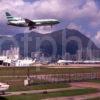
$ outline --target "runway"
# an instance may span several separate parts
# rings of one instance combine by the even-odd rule
[[[58,65],[52,64],[54,65],[51,64],[47,66],[44,67],[51,68],[100,68],[100,64],[74,64],[62,65]]]

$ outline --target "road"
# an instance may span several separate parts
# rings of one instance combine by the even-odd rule
[[[40,90],[36,90],[22,91],[10,92],[6,92],[6,94],[4,95],[0,95],[3,96],[10,96],[15,95],[28,94],[36,94],[46,92],[55,92],[68,90],[79,89],[83,89],[85,88],[75,87],[68,87],[70,88],[66,88],[52,89],[48,89]]]
[[[96,93],[88,94],[75,96],[64,97],[50,98],[44,100],[83,100],[95,98],[100,97],[100,92]],[[100,83],[96,83],[86,82],[74,82],[76,83],[71,83],[69,84],[73,87],[84,88],[95,88],[100,90]]]
[[[29,94],[35,94],[47,92],[55,92],[69,90],[77,89],[92,88],[96,88],[100,90],[100,83],[96,83],[86,82],[76,82],[74,83],[70,83],[72,87],[67,88],[53,89],[40,90],[36,90],[24,91],[10,92],[6,92],[6,95],[1,95],[4,96],[10,96],[14,95]],[[98,92],[96,93],[89,94],[83,95],[71,96],[63,97],[51,98],[49,99],[50,98],[44,100],[82,100],[89,99],[93,98],[100,97],[100,92]]]
[[[100,91],[99,93],[95,93],[84,95],[75,96],[63,97],[52,98],[44,99],[42,100],[83,100],[95,98],[100,97]]]

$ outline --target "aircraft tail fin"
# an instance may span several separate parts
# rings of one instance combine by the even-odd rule
[[[8,12],[5,13],[8,20],[8,21],[12,21],[14,17]]]

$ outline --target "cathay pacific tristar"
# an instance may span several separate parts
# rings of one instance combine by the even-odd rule
[[[30,30],[37,28],[37,26],[48,26],[48,25],[52,26],[59,23],[59,21],[55,19],[44,19],[34,20],[30,20],[26,18],[15,17],[10,14],[11,13],[6,12],[6,16],[8,20],[8,25],[16,26],[21,27],[29,27],[29,31]]]

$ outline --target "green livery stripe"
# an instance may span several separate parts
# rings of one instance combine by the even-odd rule
[[[7,16],[7,18],[14,18],[11,16]]]

